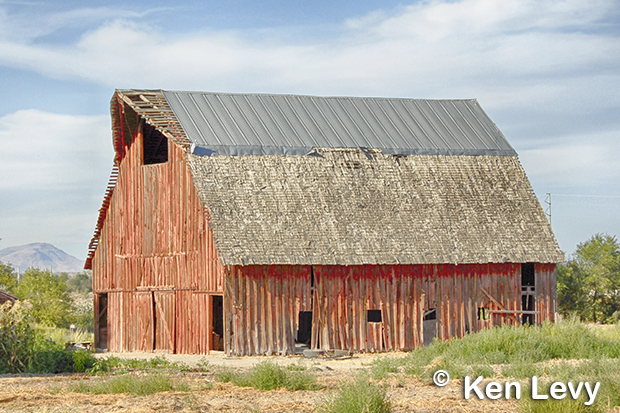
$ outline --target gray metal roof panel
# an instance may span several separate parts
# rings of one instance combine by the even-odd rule
[[[483,155],[515,155],[516,153],[503,135],[475,100],[424,100],[385,98],[327,97],[284,95],[239,94],[163,91],[164,96],[192,144],[194,154],[244,155],[259,154],[304,154],[312,152],[313,148],[377,148],[388,154]]]

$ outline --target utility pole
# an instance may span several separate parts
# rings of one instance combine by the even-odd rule
[[[551,226],[551,193],[546,193],[546,197],[545,202],[547,205],[547,207],[545,211],[545,215],[546,215]]]

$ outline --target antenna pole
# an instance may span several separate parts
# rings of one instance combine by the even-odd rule
[[[551,226],[552,221],[551,218],[551,193],[546,193],[546,197],[545,202],[547,205],[547,207],[545,211],[545,215],[546,215]]]

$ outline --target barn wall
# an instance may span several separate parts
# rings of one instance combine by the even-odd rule
[[[436,309],[437,336],[443,339],[461,337],[467,333],[505,324],[515,325],[520,322],[522,316],[505,313],[512,310],[521,310],[521,264],[501,264],[451,265],[353,266],[233,266],[226,276],[225,299],[225,317],[228,329],[226,340],[228,353],[236,355],[289,353],[293,351],[297,334],[299,311],[313,311],[312,348],[369,351],[409,350],[422,345],[424,338],[424,314]],[[541,281],[539,302],[549,308],[555,299],[542,285],[550,288],[554,280],[543,272],[544,268],[552,275],[554,267],[541,265],[537,274]],[[367,310],[381,310],[381,322],[367,322]],[[551,312],[540,313],[538,320],[552,319]]]
[[[185,161],[183,149],[168,141],[168,162],[143,166],[143,142],[141,130],[133,112],[124,107],[120,114],[125,126],[118,129],[124,134],[133,133],[132,137],[116,140],[123,146],[116,149],[121,155],[118,178],[92,262],[93,276],[93,289],[95,294],[108,294],[108,350],[113,351],[146,351],[154,349],[188,353],[205,353],[211,340],[207,333],[210,323],[209,295],[223,293],[223,272],[208,224]],[[195,330],[197,324],[202,326],[200,331]]]
[[[536,264],[535,267],[536,280],[535,291],[535,310],[539,312],[536,316],[536,322],[539,323],[546,320],[551,321],[555,321],[555,315],[557,311],[557,271],[556,264]]]
[[[300,311],[311,311],[311,266],[302,266],[269,265],[271,266],[251,266],[245,267],[235,266],[227,273],[224,300],[225,343],[228,354],[240,355],[263,354],[287,354],[293,352],[298,326],[298,315]]]

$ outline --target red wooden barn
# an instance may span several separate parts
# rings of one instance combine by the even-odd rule
[[[97,346],[112,351],[167,351],[179,353],[202,353],[220,349],[231,355],[288,354],[301,347],[363,351],[410,350],[437,336],[446,339],[498,325],[553,320],[556,308],[556,263],[565,260],[513,148],[475,100],[427,100],[118,90],[110,101],[116,157],[85,267],[93,270]]]

